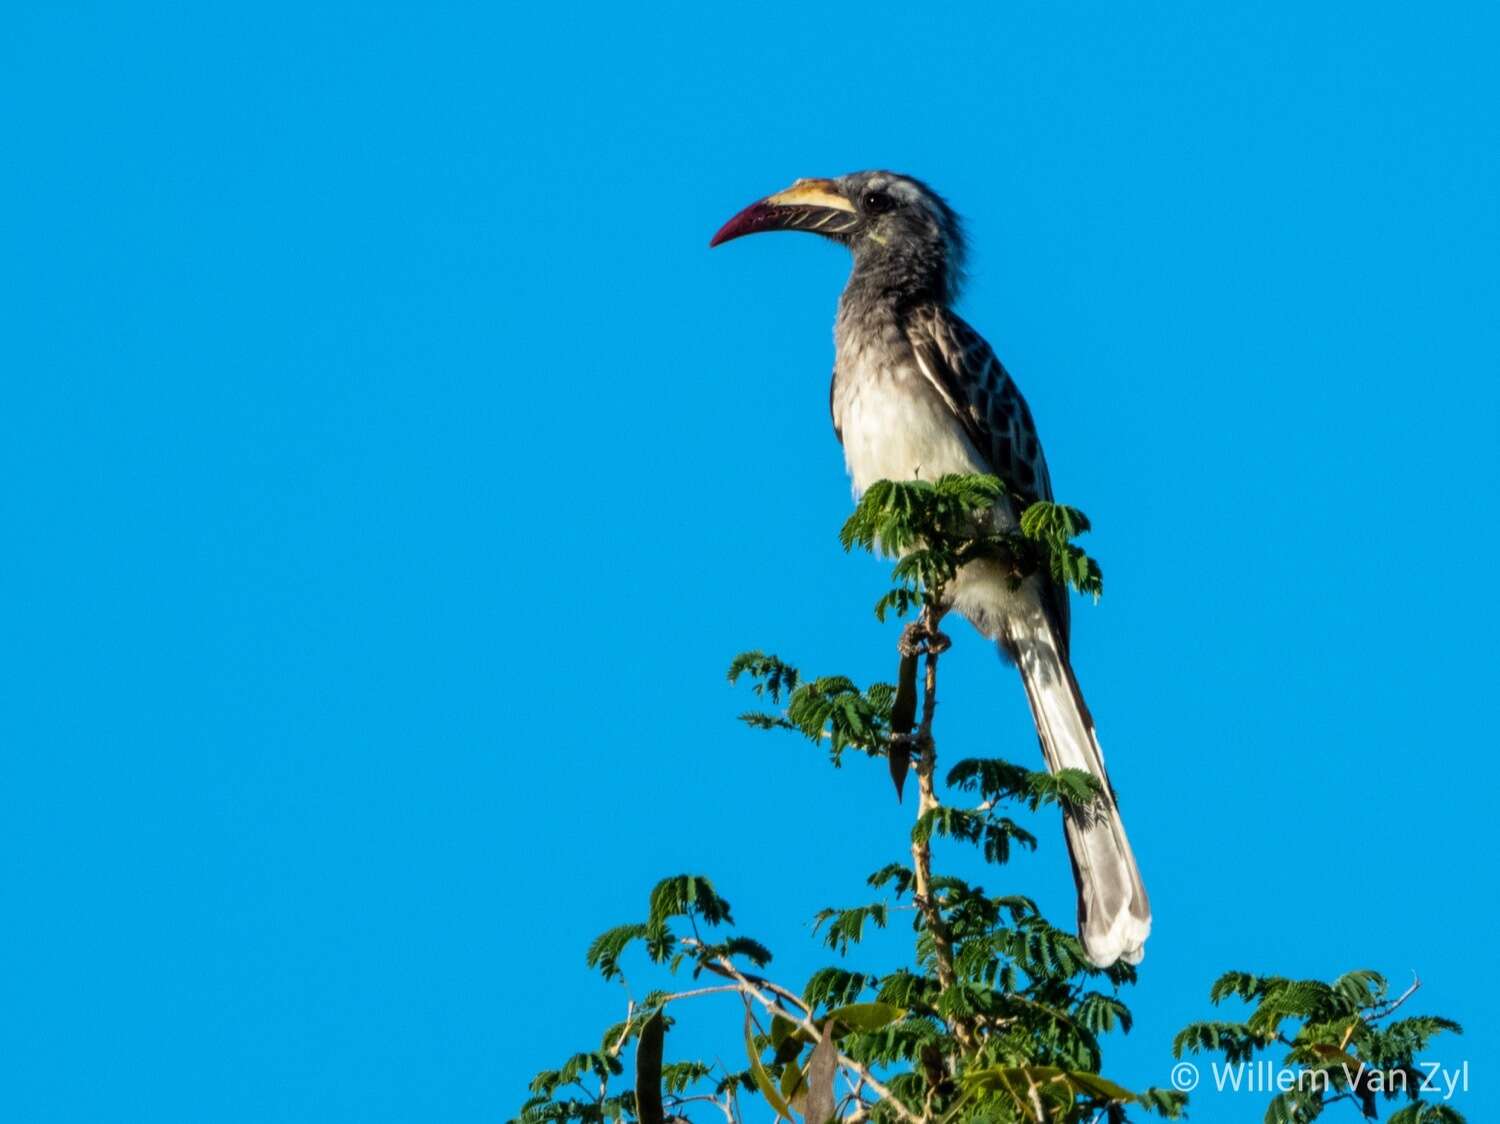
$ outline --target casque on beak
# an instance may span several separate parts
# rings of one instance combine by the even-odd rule
[[[751,233],[775,230],[799,230],[834,237],[852,231],[860,221],[856,209],[839,191],[835,182],[828,179],[799,179],[790,187],[750,205],[730,219],[712,238],[710,248]]]

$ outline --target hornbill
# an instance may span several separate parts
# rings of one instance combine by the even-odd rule
[[[856,496],[880,479],[934,479],[949,472],[997,475],[1017,499],[1001,501],[994,514],[997,530],[1013,526],[1026,503],[1052,498],[1049,476],[1030,410],[986,341],[952,310],[961,281],[965,246],[959,218],[938,194],[916,179],[883,171],[866,171],[831,179],[804,179],[743,209],[717,232],[710,246],[764,230],[798,230],[818,234],[849,247],[854,264],[837,311],[831,411]],[[1033,573],[1018,585],[999,563],[975,562],[962,569],[951,591],[951,606],[964,616],[1020,669],[1048,769],[1081,768],[1101,783],[1102,797],[1090,808],[1067,806],[1063,822],[1078,892],[1079,934],[1088,957],[1099,966],[1141,960],[1150,927],[1150,906],[1117,808],[1093,722],[1070,665],[1067,590],[1045,574]]]

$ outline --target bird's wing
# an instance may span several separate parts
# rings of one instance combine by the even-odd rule
[[[953,312],[935,304],[914,310],[906,319],[905,330],[921,371],[961,423],[975,448],[987,459],[993,471],[1019,499],[1017,511],[1034,501],[1052,499],[1050,476],[1030,410],[1007,372],[983,337]],[[1067,591],[1046,580],[1047,600],[1059,625],[1062,646],[1066,651],[1069,623]]]
[[[959,420],[978,451],[987,458],[995,474],[1021,499],[1021,506],[1052,496],[1049,474],[1030,410],[1010,377],[985,340],[956,314],[937,306],[926,306],[908,318],[905,330],[922,372]]]

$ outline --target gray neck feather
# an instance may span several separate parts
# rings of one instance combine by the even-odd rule
[[[872,308],[886,306],[896,309],[930,301],[947,306],[954,299],[956,286],[950,274],[943,247],[908,243],[896,248],[864,242],[855,247],[853,268],[840,306],[854,308]]]

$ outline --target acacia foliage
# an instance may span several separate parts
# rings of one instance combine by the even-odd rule
[[[1386,977],[1370,969],[1347,972],[1332,981],[1302,980],[1232,971],[1219,976],[1210,989],[1211,1003],[1238,1000],[1248,1011],[1241,1020],[1209,1020],[1190,1023],[1173,1040],[1173,1055],[1219,1053],[1227,1066],[1249,1066],[1263,1053],[1272,1053],[1293,1084],[1273,1096],[1263,1117],[1268,1124],[1315,1121],[1331,1106],[1345,1101],[1370,1120],[1378,1117],[1383,1103],[1397,1102],[1387,1124],[1463,1124],[1463,1114],[1442,1099],[1449,1090],[1433,1082],[1434,1068],[1420,1057],[1437,1035],[1462,1031],[1453,1020],[1425,1015],[1394,1017],[1419,984],[1393,999]]]
[[[1035,572],[1096,598],[1103,588],[1100,566],[1072,541],[1090,525],[1078,509],[1048,502],[1031,504],[1012,527],[993,517],[1004,487],[993,477],[947,476],[934,481],[881,482],[869,489],[841,532],[843,545],[893,557],[892,585],[875,604],[876,617],[911,616],[894,682],[861,684],[844,674],[807,675],[779,656],[755,649],[734,657],[727,677],[752,691],[759,705],[739,717],[753,728],[789,733],[825,750],[837,766],[850,752],[888,761],[899,787],[909,769],[919,777],[919,799],[907,844],[912,858],[872,871],[854,904],[830,905],[813,918],[812,932],[832,958],[801,983],[772,978],[770,949],[736,928],[730,904],[708,877],[686,873],[662,879],[649,894],[643,917],[601,933],[587,949],[586,962],[606,980],[624,981],[629,956],[633,998],[622,1021],[604,1029],[597,1044],[536,1075],[517,1124],[652,1124],[722,1115],[727,1124],[773,1116],[790,1124],[1080,1124],[1183,1115],[1186,1095],[1168,1089],[1130,1089],[1104,1076],[1103,1036],[1133,1026],[1124,995],[1137,976],[1134,966],[1092,966],[1075,935],[1051,924],[1028,897],[988,889],[933,867],[934,846],[970,849],[998,868],[1039,844],[1017,816],[1049,805],[1086,807],[1100,796],[1097,781],[1075,770],[1051,774],[996,758],[966,756],[949,767],[940,785],[933,717],[945,591],[963,565],[998,564],[1017,584]],[[1388,1068],[1410,1067],[1433,1034],[1458,1028],[1441,1018],[1380,1023],[1394,1009],[1379,975],[1355,971],[1329,984],[1228,973],[1213,987],[1213,1002],[1233,996],[1254,1006],[1245,1022],[1194,1022],[1175,1039],[1175,1053],[1218,1051],[1237,1063],[1280,1043],[1290,1065],[1330,1068],[1344,1058]],[[672,1029],[685,1005],[724,993],[737,997],[743,1010],[720,1034],[727,1046],[714,1057],[667,1058]],[[1342,1098],[1367,1111],[1373,1102],[1356,1077],[1315,1102],[1278,1096],[1266,1110],[1266,1121],[1306,1120]],[[897,963],[874,964],[863,955],[866,937],[899,919],[911,926],[910,952]],[[1393,1124],[1463,1121],[1453,1108],[1412,1101],[1390,1118]],[[644,976],[655,989],[635,991]]]

